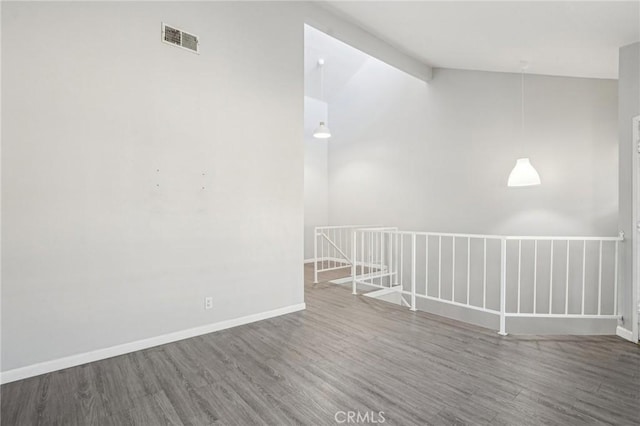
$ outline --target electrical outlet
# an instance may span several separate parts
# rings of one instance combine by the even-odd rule
[[[205,310],[207,310],[212,309],[213,305],[213,298],[211,297],[205,297]]]

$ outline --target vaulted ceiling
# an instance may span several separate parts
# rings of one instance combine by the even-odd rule
[[[414,57],[434,67],[439,67],[506,72],[518,72],[520,60],[530,61],[529,72],[539,74],[599,78],[617,78],[618,48],[640,40],[640,1],[532,1],[528,2],[508,1],[440,1],[325,1],[322,5]]]
[[[305,95],[328,102],[334,94],[338,93],[343,86],[353,77],[369,57],[364,53],[307,25],[305,25],[305,62],[304,66],[305,74]],[[324,64],[321,68],[318,64],[318,59],[324,59]],[[323,89],[321,94],[321,81],[324,77]]]

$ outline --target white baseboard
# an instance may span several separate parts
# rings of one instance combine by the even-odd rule
[[[330,283],[335,284],[351,284],[352,282],[352,278],[353,277],[349,276],[347,277],[341,278],[329,281]],[[357,280],[362,280],[367,279],[371,277],[376,277],[378,273],[369,273],[371,274],[366,274],[357,276]],[[368,283],[360,283],[358,284],[368,285]]]
[[[393,287],[380,289],[375,291],[369,292],[362,295],[365,296],[374,298],[377,298],[391,294],[398,293],[402,293],[402,291],[401,286],[398,285]]]
[[[616,335],[622,338],[632,342],[637,343],[634,338],[633,333],[633,332],[624,328],[620,326],[617,326],[616,331]]]
[[[3,384],[55,371],[105,359],[157,346],[202,335],[250,323],[275,317],[303,310],[307,307],[302,303],[277,309],[233,319],[166,334],[111,347],[83,353],[14,369],[6,371],[0,373],[0,383]]]
[[[319,263],[332,261],[338,263],[348,263],[344,259],[332,257],[328,257],[320,258],[319,256],[318,261]],[[304,262],[306,264],[310,263],[314,263],[315,259],[311,258],[312,259],[305,259]]]

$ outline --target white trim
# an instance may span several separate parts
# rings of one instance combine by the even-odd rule
[[[532,319],[541,318],[569,319],[594,319],[615,320],[619,320],[621,317],[617,315],[595,314],[559,314],[527,313],[505,313],[505,316],[509,318],[528,318]]]
[[[332,262],[343,265],[338,267],[324,269],[318,268],[318,272],[325,272],[337,269],[341,269],[343,268],[350,267],[351,265],[350,261],[341,258],[329,257],[325,257],[323,258],[318,258],[318,263],[328,262]],[[364,266],[369,268],[380,269],[385,269],[386,271],[387,266],[382,264],[370,263],[360,261],[355,263],[358,266]],[[313,263],[315,259],[310,259],[303,261],[306,262]]]
[[[327,256],[323,257],[319,257],[318,259],[318,263],[324,262],[328,262],[343,263],[351,265],[351,263],[347,260],[340,257],[334,257]],[[313,263],[314,259],[306,259],[309,260]]]
[[[479,307],[450,300],[429,296],[422,294],[416,294],[416,297],[442,303],[449,305],[452,305],[457,307],[466,308],[486,313],[496,315],[500,315],[500,311],[496,311],[491,309]],[[411,291],[402,290],[402,295],[411,295]]]
[[[348,283],[352,283],[353,279],[353,278],[350,274],[350,276],[342,278],[332,280],[328,281],[333,284],[339,284],[337,285]],[[377,277],[376,273],[367,273],[369,274],[358,275],[356,278],[357,281],[361,280],[368,279],[371,277]],[[363,284],[367,284],[369,283],[365,283]]]
[[[386,234],[411,235],[437,237],[481,239],[492,239],[497,240],[501,239],[512,240],[531,240],[546,241],[550,240],[567,241],[624,241],[624,237],[620,235],[614,237],[606,236],[519,236],[494,235],[476,234],[450,233],[417,231],[398,231],[386,230],[387,228],[382,229],[356,229],[357,232],[366,232],[379,231]]]
[[[631,251],[632,265],[631,271],[632,273],[631,288],[633,307],[631,314],[632,328],[632,339],[626,339],[637,343],[639,339],[639,330],[638,323],[639,319],[637,306],[640,305],[640,239],[640,200],[638,196],[640,189],[640,178],[639,171],[640,163],[639,159],[640,151],[640,116],[637,116],[632,119],[632,185],[632,218],[631,231],[632,235],[630,239],[631,244],[628,245]]]
[[[368,297],[377,298],[390,294],[397,293],[401,293],[401,287],[402,286],[398,285],[393,287],[387,288],[385,288],[367,293],[362,294]]]
[[[378,225],[326,225],[322,226],[318,226],[314,228],[316,236],[319,236],[318,230],[324,230],[343,229],[352,228],[356,229],[367,228],[376,228],[381,227]]]
[[[306,309],[305,303],[298,304],[237,318],[153,337],[93,351],[78,354],[14,369],[6,371],[0,373],[0,383],[3,384],[55,371],[97,361],[137,351],[226,329],[287,314]]]
[[[315,259],[313,258],[309,258],[311,259],[304,259],[304,264],[307,264],[314,263]]]
[[[634,340],[634,336],[632,331],[626,329],[620,326],[617,326],[616,331],[616,335],[626,340],[630,341],[634,343],[638,342]]]
[[[341,258],[325,256],[324,258],[318,257],[318,261],[319,263],[326,262],[332,262],[344,264],[348,266],[352,265],[351,264],[347,259]],[[313,263],[314,262],[314,258],[309,260]],[[324,271],[321,269],[319,269],[319,273],[320,272]]]

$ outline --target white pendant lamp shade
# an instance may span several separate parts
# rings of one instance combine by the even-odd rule
[[[314,130],[313,136],[316,138],[322,139],[326,139],[331,137],[331,133],[329,129],[325,124],[324,122],[320,122],[319,126]]]
[[[541,183],[539,174],[530,162],[529,158],[521,158],[516,161],[515,166],[511,172],[508,179],[508,187],[518,187],[540,185]]]

